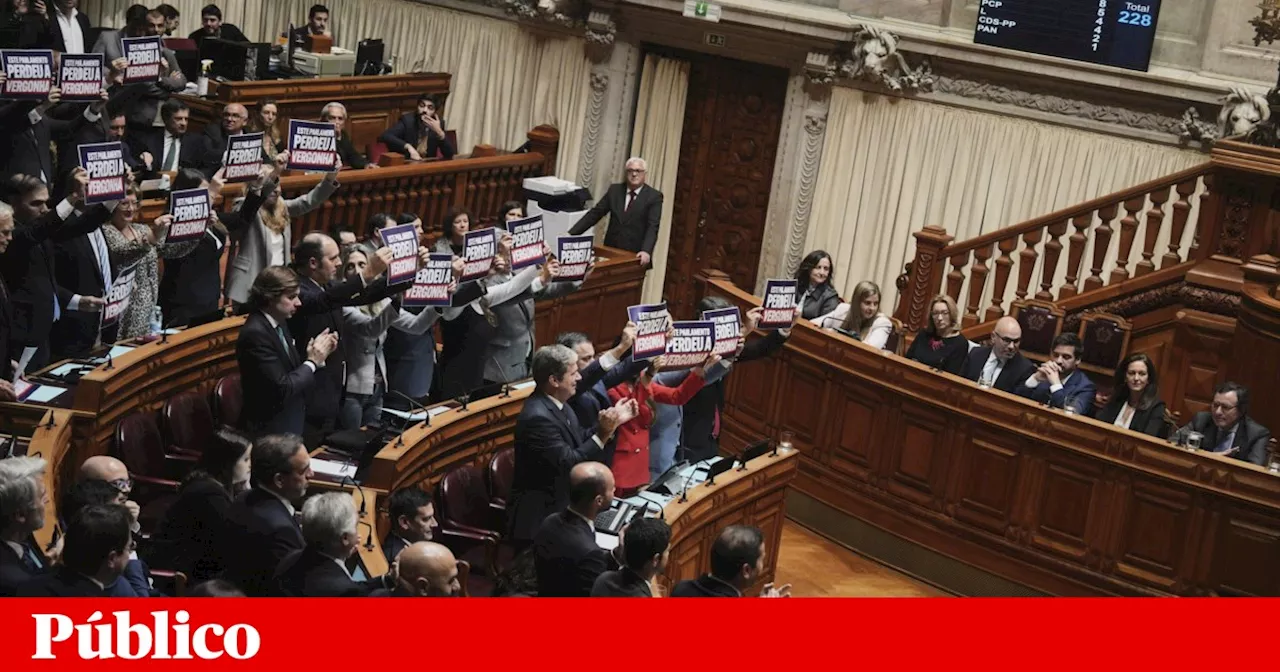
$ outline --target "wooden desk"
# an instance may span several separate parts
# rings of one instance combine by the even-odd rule
[[[797,326],[782,353],[772,358],[747,364],[729,380],[723,426],[727,445],[743,445],[749,438],[792,430],[802,459],[795,489],[849,517],[919,547],[1010,582],[1058,595],[1280,595],[1280,477],[1247,463],[1202,452],[1190,453],[1147,436],[1058,411],[948,375],[802,323]],[[705,293],[721,295],[744,308],[760,302],[716,271],[707,271]]]
[[[72,413],[64,410],[48,410],[33,436],[26,455],[43,457],[47,465],[44,477],[44,483],[48,497],[45,507],[45,525],[33,535],[36,542],[43,551],[52,545],[58,520],[56,508],[59,493],[63,492],[63,486],[71,482],[67,478],[73,479],[79,463],[68,466],[67,459],[71,453],[73,436]]]
[[[211,82],[211,98],[204,98],[188,95],[178,95],[191,109],[191,130],[198,132],[210,123],[219,123],[219,113],[223,105],[234,102],[245,105],[252,113],[262,100],[273,99],[278,104],[281,128],[287,129],[289,119],[318,120],[322,107],[329,102],[341,102],[347,108],[348,116],[347,126],[356,148],[362,152],[385,130],[395,124],[403,113],[416,111],[417,97],[423,93],[437,96],[438,109],[442,110],[450,89],[451,75],[447,73],[411,73],[381,76],[353,76],[234,82]]]

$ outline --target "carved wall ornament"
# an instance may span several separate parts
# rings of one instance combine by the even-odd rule
[[[841,78],[864,80],[875,83],[895,92],[911,91],[928,92],[933,90],[936,80],[927,59],[917,67],[912,67],[907,61],[904,54],[898,50],[899,38],[891,32],[871,26],[861,25],[855,31],[852,45],[849,50],[849,57],[840,61],[835,70]]]
[[[788,234],[786,261],[786,269],[793,269],[797,267],[805,252],[805,247],[819,170],[827,120],[827,109],[806,110],[804,117],[805,136],[796,190],[796,204]]]
[[[1082,315],[1092,312],[1099,312],[1120,316],[1128,319],[1174,305],[1179,305],[1202,312],[1229,317],[1236,317],[1241,301],[1240,295],[1193,285],[1179,281],[1100,304],[1085,310],[1074,311],[1065,317],[1063,333],[1074,333],[1078,331]]]
[[[1228,195],[1222,231],[1217,252],[1233,258],[1242,259],[1250,214],[1252,210],[1254,200],[1252,190],[1245,188],[1241,188]]]
[[[535,20],[571,28],[580,28],[586,24],[588,8],[582,0],[481,0],[484,4],[501,9],[509,15],[521,19]]]
[[[608,47],[614,44],[617,31],[617,26],[608,13],[594,10],[587,14],[585,38],[589,45],[595,45],[599,47]]]
[[[1201,120],[1199,110],[1190,107],[1183,115],[1183,131],[1181,135],[1183,140],[1197,140],[1207,144],[1211,144],[1222,138],[1251,135],[1256,128],[1269,125],[1268,121],[1271,117],[1271,104],[1268,99],[1275,95],[1274,91],[1265,96],[1251,92],[1243,87],[1235,87],[1223,98],[1216,125]]]
[[[809,82],[822,86],[834,84],[838,68],[829,53],[812,51],[807,54],[804,70],[805,75]]]

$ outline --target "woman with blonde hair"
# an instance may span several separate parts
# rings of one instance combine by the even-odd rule
[[[905,357],[936,369],[959,375],[968,352],[969,341],[960,333],[958,306],[950,296],[941,293],[930,301],[930,316],[926,327],[919,331]]]
[[[851,301],[841,304],[832,312],[818,317],[813,321],[819,326],[825,329],[839,331],[859,340],[872,347],[883,349],[887,343],[893,329],[893,324],[891,319],[879,311],[881,292],[877,284],[871,281],[862,281],[855,286]]]

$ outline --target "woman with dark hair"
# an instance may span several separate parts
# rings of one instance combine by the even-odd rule
[[[800,264],[795,276],[797,283],[798,306],[800,310],[800,317],[811,320],[834,311],[841,302],[837,292],[832,285],[834,270],[833,262],[829,254],[822,250],[815,250],[807,255]]]
[[[1148,435],[1162,438],[1166,436],[1165,403],[1159,399],[1158,376],[1152,360],[1145,353],[1136,353],[1127,357],[1117,369],[1110,399],[1095,419]]]
[[[236,495],[248,488],[251,463],[251,442],[246,436],[233,429],[222,427],[215,431],[212,440],[201,455],[195,469],[181,483],[177,499],[168,510],[155,538],[158,547],[171,560],[173,569],[184,572],[193,583],[216,577],[222,570],[218,545],[224,541],[229,510]]]
[[[263,151],[273,162],[278,153],[285,147],[285,139],[279,124],[279,107],[277,101],[272,98],[265,98],[258,103],[249,123],[250,130],[264,133]]]
[[[959,375],[967,355],[969,342],[960,332],[958,306],[949,295],[939,294],[932,299],[928,326],[919,331],[905,357],[936,369]]]
[[[502,204],[499,214],[499,220],[503,222],[517,220],[525,218],[525,209],[523,204],[518,201],[509,201]]]

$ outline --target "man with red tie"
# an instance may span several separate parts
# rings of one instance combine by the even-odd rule
[[[606,213],[610,215],[610,220],[604,240],[604,245],[634,252],[644,266],[649,266],[657,239],[662,209],[663,193],[646,184],[647,168],[645,160],[638,157],[631,157],[625,164],[626,182],[611,186],[603,198],[599,199],[570,229],[570,235],[580,235],[599,221]]]

